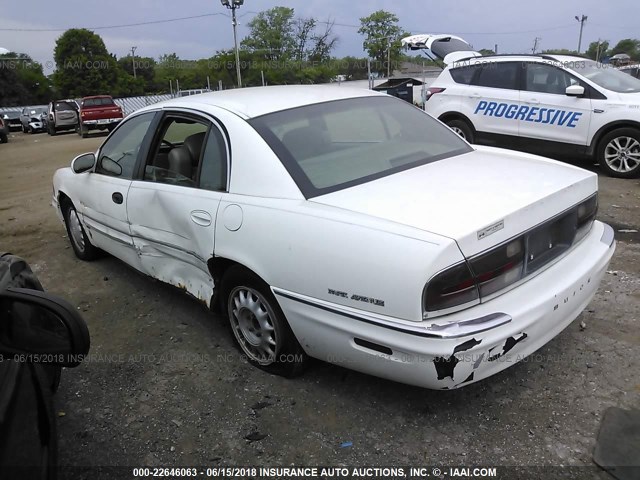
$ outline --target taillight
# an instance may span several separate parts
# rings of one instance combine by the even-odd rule
[[[467,262],[463,262],[437,274],[432,278],[425,289],[423,296],[423,305],[425,311],[430,312],[447,309],[472,302],[478,303],[479,297],[476,281],[469,268]]]
[[[438,93],[444,92],[447,89],[443,88],[431,87],[432,88],[428,88],[426,94],[426,101],[427,101],[434,95]]]
[[[577,217],[577,229],[576,236],[574,243],[584,238],[591,228],[596,217],[598,209],[598,195],[594,195],[578,206]]]
[[[590,230],[597,214],[598,202],[597,193],[579,204],[563,212],[552,219],[510,240],[443,271],[434,276],[426,285],[423,296],[423,310],[425,318],[432,312],[449,310],[455,307],[459,310],[471,306],[472,302],[479,303],[536,272],[561,256],[580,240],[585,237]]]

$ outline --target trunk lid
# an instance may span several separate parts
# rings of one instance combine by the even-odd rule
[[[597,175],[582,169],[532,155],[489,147],[477,147],[476,151],[436,162],[313,199],[311,201],[364,214],[405,225],[454,239],[466,257],[470,257],[516,236],[579,203],[597,191]]]

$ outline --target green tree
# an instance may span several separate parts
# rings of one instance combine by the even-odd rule
[[[579,56],[578,52],[574,50],[564,49],[547,49],[542,52],[542,54],[559,55],[568,55]]]
[[[155,77],[156,61],[150,57],[143,57],[127,55],[118,59],[118,64],[122,74],[121,81],[126,83],[131,91],[131,94],[140,95],[144,94],[155,93],[158,89],[155,82]],[[135,79],[133,68],[135,60]],[[125,90],[125,85],[123,85],[121,90]]]
[[[275,7],[269,10],[261,12],[257,15],[249,22],[250,34],[241,42],[242,46],[250,52],[262,55],[265,59],[277,61],[284,61],[295,58],[296,44],[294,32],[295,32],[294,9],[285,7]]]
[[[331,54],[338,42],[338,38],[333,35],[333,29],[335,22],[328,20],[327,22],[323,22],[325,26],[324,29],[317,33],[314,33],[312,37],[313,46],[308,56],[308,60],[316,63],[328,61],[331,57]]]
[[[586,50],[585,55],[589,58],[594,60],[601,59],[606,56],[607,52],[609,48],[609,41],[605,40],[601,42],[597,41],[591,42]]]
[[[363,47],[373,61],[372,69],[379,74],[385,74],[389,68],[388,61],[390,60],[392,65],[398,62],[401,58],[402,53],[400,40],[405,33],[403,29],[398,25],[399,19],[395,14],[382,10],[380,10],[368,16],[360,19],[361,25],[358,33],[365,36]]]
[[[49,79],[43,74],[42,65],[34,61],[27,54],[10,52],[6,54],[0,55],[0,105],[7,106],[27,105],[44,104],[48,102],[51,96],[51,87]]]
[[[481,49],[477,51],[484,56],[491,55],[495,55],[495,51],[491,49]]]
[[[609,53],[612,56],[620,53],[624,53],[630,56],[632,60],[636,61],[640,60],[640,40],[634,39],[623,39],[618,42],[611,50]]]
[[[54,85],[62,97],[80,97],[93,94],[110,93],[118,84],[119,76],[119,67],[114,57],[109,54],[101,37],[93,32],[86,29],[70,29],[57,39],[54,51],[54,59],[56,63],[56,70],[53,76]]]

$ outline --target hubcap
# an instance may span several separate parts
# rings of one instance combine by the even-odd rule
[[[464,139],[466,139],[466,137],[463,131],[463,130],[458,127],[450,127],[453,132],[454,132]]]
[[[268,303],[261,294],[252,288],[242,286],[234,288],[229,297],[228,312],[234,334],[244,352],[254,361],[262,365],[269,365],[275,361],[277,342],[277,336],[273,322],[274,314]]]
[[[613,170],[620,173],[627,173],[632,171],[640,166],[640,143],[636,139],[631,137],[622,136],[612,139],[607,145],[604,154],[604,159],[607,165]]]
[[[85,243],[82,229],[77,213],[75,209],[71,209],[69,213],[69,228],[71,235],[72,240],[79,251],[84,252],[85,247]]]

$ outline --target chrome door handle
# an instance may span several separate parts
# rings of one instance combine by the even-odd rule
[[[195,210],[191,212],[191,220],[198,225],[203,226],[210,226],[212,222],[212,217],[208,212],[200,210]]]

